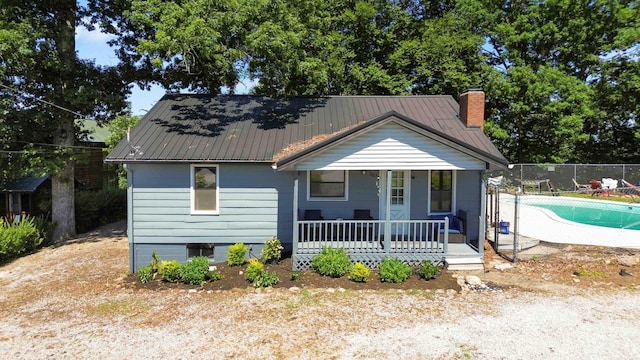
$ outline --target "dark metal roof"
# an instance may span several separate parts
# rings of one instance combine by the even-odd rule
[[[262,96],[237,95],[166,94],[131,131],[129,143],[124,138],[107,157],[108,162],[272,162],[274,156],[290,145],[310,140],[316,136],[333,134],[346,128],[358,128],[377,121],[386,114],[391,113],[450,142],[455,147],[478,154],[496,164],[506,166],[508,162],[479,128],[467,128],[459,118],[459,105],[451,96],[368,96],[298,97],[286,99],[275,99]]]
[[[49,178],[49,174],[46,174],[42,176],[26,176],[18,179],[7,185],[2,191],[5,192],[33,192]]]

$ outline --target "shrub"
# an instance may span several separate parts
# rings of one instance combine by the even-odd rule
[[[259,261],[254,259],[250,261],[245,272],[245,279],[251,282],[254,282],[264,271],[264,265]]]
[[[322,275],[337,278],[341,277],[350,271],[352,266],[350,258],[342,248],[336,249],[325,247],[320,254],[314,257],[311,264],[312,269]]]
[[[356,262],[350,272],[349,279],[355,282],[367,282],[369,279],[370,274],[370,270],[363,264],[359,262]]]
[[[301,272],[291,272],[289,276],[291,281],[297,281],[301,278],[303,273]]]
[[[429,260],[424,260],[421,264],[418,273],[421,278],[428,280],[434,278],[438,275],[440,274],[440,269]]]
[[[5,261],[36,250],[41,244],[43,240],[39,231],[34,224],[32,218],[27,216],[18,223],[10,223],[0,219],[0,261]]]
[[[223,276],[221,272],[217,270],[214,270],[209,272],[209,280],[214,281],[222,280]]]
[[[176,282],[180,280],[181,272],[182,265],[176,260],[172,260],[168,261],[163,261],[159,269],[159,272],[162,277],[164,281],[171,282]]]
[[[210,276],[209,265],[209,259],[205,256],[197,256],[192,258],[182,267],[180,275],[181,278],[184,283],[194,285],[203,285],[207,280]]]
[[[140,281],[144,284],[149,282],[155,278],[156,273],[152,270],[151,266],[147,265],[138,269],[138,276]]]
[[[245,257],[248,250],[247,246],[242,243],[237,243],[229,247],[227,257],[227,261],[229,265],[234,266],[243,265],[245,262]]]
[[[400,283],[406,280],[410,277],[412,270],[410,266],[402,262],[396,258],[388,259],[390,258],[384,258],[380,264],[379,269],[380,278],[382,282]]]
[[[261,258],[262,262],[267,263],[271,261],[273,262],[277,262],[280,260],[282,251],[285,248],[281,245],[281,241],[275,236],[265,242],[265,246],[261,252]]]
[[[34,217],[28,217],[33,221],[33,225],[38,229],[40,235],[39,235],[42,240],[43,245],[52,243],[52,235],[56,225],[43,216],[36,216]]]
[[[116,189],[109,188],[96,191],[76,191],[75,197],[76,228],[78,233],[83,233],[91,230],[103,225],[111,223],[119,220],[126,219],[127,207],[126,189]]]
[[[158,256],[156,252],[152,252],[151,257],[152,255],[152,259],[149,265],[151,268],[152,272],[158,272],[162,262],[161,258]]]
[[[259,288],[270,287],[276,285],[279,281],[278,275],[276,271],[270,272],[264,271],[260,273],[260,275],[254,280],[253,285],[254,287]]]

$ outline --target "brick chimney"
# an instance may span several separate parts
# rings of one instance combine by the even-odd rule
[[[467,127],[478,127],[482,130],[484,130],[484,119],[485,97],[485,93],[479,89],[468,89],[460,96],[459,107],[460,118]]]

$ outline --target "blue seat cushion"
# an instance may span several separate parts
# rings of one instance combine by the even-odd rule
[[[446,216],[448,219],[449,233],[455,233],[459,234],[462,233],[462,221],[458,218],[452,214],[443,214],[439,215],[431,215],[429,216],[429,220],[444,220]]]

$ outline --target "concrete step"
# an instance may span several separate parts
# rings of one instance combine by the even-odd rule
[[[461,257],[459,258],[445,258],[445,266],[448,270],[452,270],[456,271],[461,270],[484,270],[484,264],[482,258],[468,257]]]

